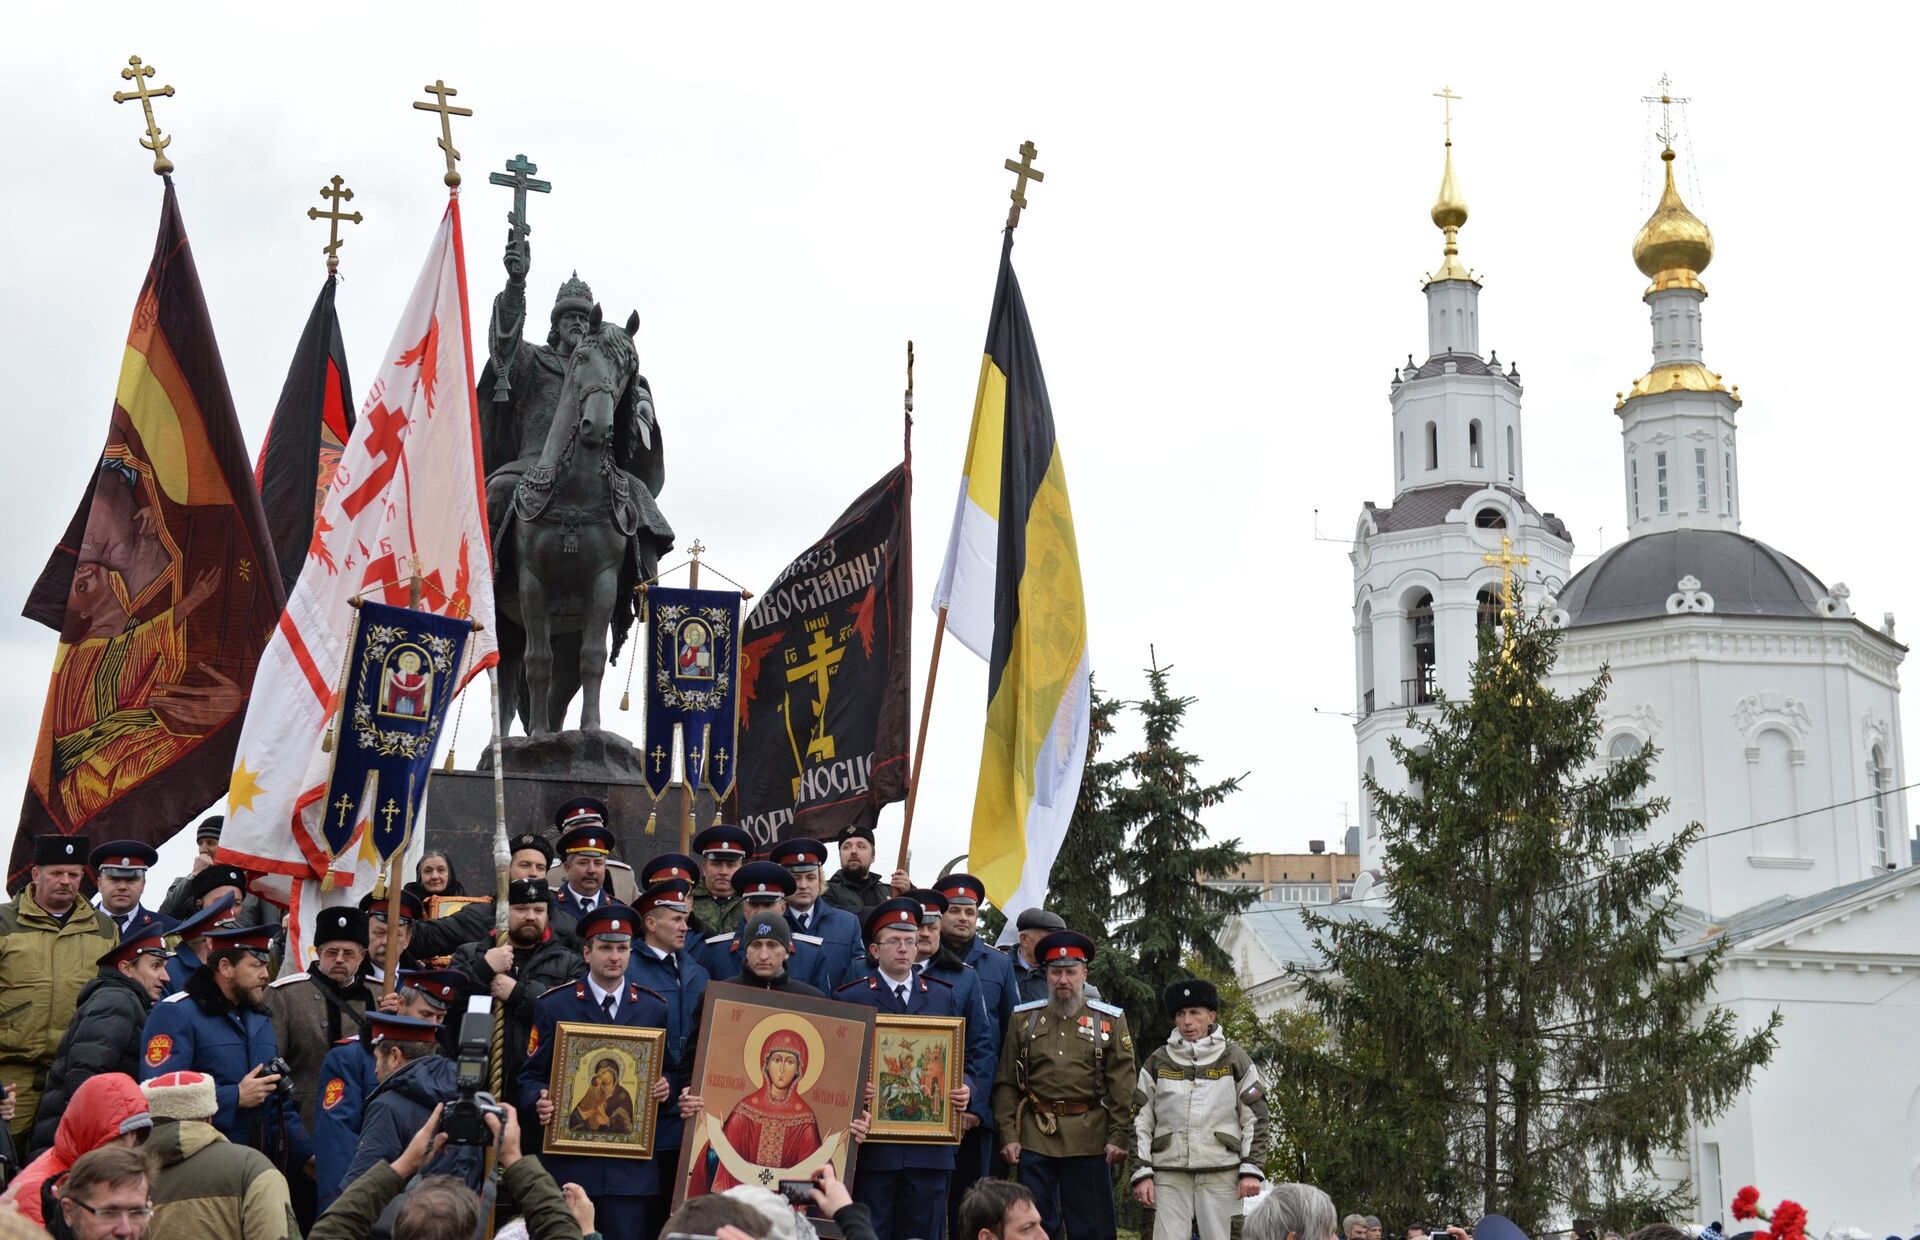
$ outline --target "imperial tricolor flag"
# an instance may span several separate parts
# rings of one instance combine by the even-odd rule
[[[307,559],[326,492],[354,423],[351,386],[335,303],[338,275],[329,273],[300,338],[256,464],[255,476],[284,587],[291,592]]]
[[[737,758],[738,635],[741,594],[737,591],[688,590],[653,586],[646,591],[648,668],[645,707],[645,778],[656,799],[672,780],[674,725],[682,727],[682,760],[689,789],[710,788],[718,799],[728,796],[734,787]]]
[[[33,589],[23,614],[61,632],[9,870],[12,879],[24,874],[36,834],[88,832],[96,838],[132,838],[157,846],[221,796],[254,674],[283,599],[271,546],[171,178],[167,180],[156,248],[132,317],[104,447],[91,457],[83,499]]]
[[[911,595],[910,468],[905,462],[891,470],[850,505],[821,539],[790,563],[758,601],[744,622],[741,651],[740,822],[762,846],[796,835],[832,840],[848,827],[874,827],[881,805],[905,798],[908,762]]]
[[[296,935],[286,958],[299,963],[331,851],[322,820],[334,757],[321,743],[334,712],[353,622],[352,599],[362,596],[397,607],[408,606],[411,579],[421,578],[420,609],[476,622],[463,663],[437,689],[448,696],[497,659],[491,561],[484,505],[458,202],[451,200],[329,487],[303,569],[261,664],[232,771],[220,858],[266,875],[254,885],[270,898],[294,904]],[[329,901],[351,899],[370,883],[370,865],[350,862],[355,884]],[[335,745],[345,744],[351,728],[344,724]]]
[[[1085,605],[1065,473],[1038,353],[1011,260],[1012,229],[1005,236],[965,465],[952,532],[933,605],[946,609],[949,632],[989,663],[989,702],[972,825],[969,865],[1012,925],[1020,910],[1043,904],[1051,869],[1071,818],[1082,776],[1090,725],[1090,670]]]

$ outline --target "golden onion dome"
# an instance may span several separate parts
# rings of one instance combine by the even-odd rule
[[[1708,226],[1687,208],[1676,190],[1673,166],[1675,152],[1669,147],[1661,154],[1665,167],[1665,185],[1659,204],[1633,240],[1633,258],[1638,269],[1654,282],[1650,291],[1677,288],[1705,289],[1697,277],[1711,262],[1713,254],[1712,236]]]
[[[1436,200],[1430,212],[1431,221],[1444,233],[1443,262],[1439,269],[1428,277],[1429,282],[1457,279],[1473,280],[1471,272],[1458,261],[1457,232],[1468,220],[1468,206],[1457,185],[1451,159],[1451,140],[1446,145],[1442,179]]]

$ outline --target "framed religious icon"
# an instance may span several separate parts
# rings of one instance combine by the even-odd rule
[[[806,1180],[823,1165],[831,1164],[840,1178],[850,1182],[854,1171],[851,1125],[863,1109],[875,1013],[867,1007],[716,982],[707,988],[691,1087],[704,1109],[686,1123],[673,1203],[745,1183],[777,1190],[779,1180]],[[839,1235],[831,1222],[810,1209],[809,1216],[821,1235]]]
[[[657,1111],[649,1096],[655,1080],[663,1074],[665,1030],[564,1021],[556,1023],[550,1093],[554,1103],[554,1120],[547,1128],[543,1148],[547,1152],[646,1159],[653,1156]]]
[[[450,916],[461,909],[477,903],[491,903],[490,897],[478,897],[436,895],[427,897],[426,904],[427,919],[438,919]],[[420,962],[430,968],[446,968],[451,964],[452,955],[424,958]]]
[[[869,1080],[875,1091],[868,1140],[877,1142],[958,1144],[961,1138],[962,1112],[947,1095],[964,1076],[964,1018],[877,1014]]]

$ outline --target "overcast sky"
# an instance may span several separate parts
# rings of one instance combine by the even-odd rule
[[[477,322],[498,290],[508,196],[485,173],[524,151],[555,190],[533,201],[533,294],[541,308],[575,267],[613,317],[643,316],[639,345],[669,449],[663,508],[684,544],[703,539],[712,565],[758,589],[898,456],[904,341],[917,342],[916,707],[933,625],[926,607],[948,531],[1011,180],[1000,164],[1031,138],[1043,169],[1014,251],[1055,408],[1077,525],[1098,684],[1137,697],[1152,645],[1193,704],[1185,739],[1214,778],[1247,772],[1245,791],[1211,812],[1211,831],[1256,849],[1295,850],[1356,818],[1349,541],[1362,500],[1391,501],[1390,368],[1426,343],[1420,280],[1441,254],[1428,214],[1440,173],[1440,87],[1455,89],[1456,171],[1471,208],[1461,257],[1484,275],[1482,343],[1524,373],[1528,496],[1574,530],[1577,568],[1623,534],[1616,393],[1648,367],[1648,325],[1628,247],[1657,192],[1649,94],[1664,71],[1689,98],[1684,194],[1717,238],[1704,331],[1708,365],[1740,384],[1743,529],[1850,587],[1863,619],[1892,609],[1920,634],[1908,491],[1917,433],[1900,378],[1913,332],[1912,19],[1898,7],[1790,12],[1747,6],[815,5],[430,6],[152,5],[22,9],[0,51],[9,157],[0,362],[11,411],[0,595],[21,601],[71,512],[104,436],[127,323],[154,239],[160,195],[135,107],[109,101],[131,52],[180,92],[159,105],[186,220],[250,450],[256,450],[323,271],[324,227],[304,218],[328,176],[343,174],[367,217],[342,250],[341,320],[362,396],[445,202],[435,118],[409,106],[436,77],[459,88],[470,288]],[[983,664],[950,643],[935,704],[914,856],[924,876],[965,848],[986,694]],[[0,787],[23,789],[55,642],[45,628],[0,619]],[[467,765],[483,739],[470,711],[457,750]],[[897,843],[898,807],[882,819],[882,857]]]

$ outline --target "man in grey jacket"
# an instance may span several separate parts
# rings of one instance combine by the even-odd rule
[[[1218,1027],[1219,993],[1211,982],[1191,978],[1170,984],[1162,998],[1175,1024],[1167,1042],[1148,1056],[1141,1067],[1135,1097],[1135,1156],[1140,1166],[1132,1178],[1136,1200],[1155,1211],[1154,1240],[1227,1240],[1240,1199],[1258,1194],[1268,1142],[1268,1112],[1264,1080],[1244,1049],[1226,1039]]]

